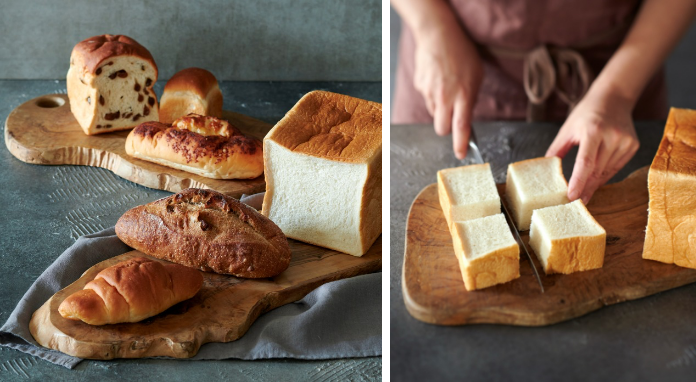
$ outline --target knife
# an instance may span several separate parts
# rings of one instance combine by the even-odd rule
[[[504,202],[501,199],[501,203],[505,215],[510,223],[513,232],[518,243],[524,250],[531,265],[532,269],[541,289],[543,294],[545,291],[538,272],[530,254],[527,248],[521,238],[520,234],[515,225],[510,213],[507,208]],[[481,164],[485,163],[480,152],[474,129],[471,127],[470,133],[469,144],[470,152],[475,162]]]

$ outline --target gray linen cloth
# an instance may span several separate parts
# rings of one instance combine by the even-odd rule
[[[243,337],[233,342],[203,344],[193,360],[238,358],[248,360],[272,358],[320,359],[377,356],[381,355],[381,272],[336,281],[322,285],[297,302],[285,305],[260,316]],[[10,347],[69,368],[74,368],[82,359],[42,347],[34,341],[28,326],[33,312],[55,293],[79,278],[81,274],[94,264],[129,251],[129,247],[118,240],[113,227],[97,233],[81,237],[49,266],[33,284],[19,302],[5,324],[0,329],[0,345]]]

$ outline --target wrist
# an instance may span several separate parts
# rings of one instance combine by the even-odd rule
[[[602,78],[597,78],[597,80],[592,84],[585,97],[590,103],[598,103],[607,108],[624,111],[631,113],[637,101],[639,95],[636,95],[626,89],[619,84],[611,81],[603,81]]]

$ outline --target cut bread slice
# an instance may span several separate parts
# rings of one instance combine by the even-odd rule
[[[489,163],[472,165],[446,169],[438,171],[437,176],[439,200],[449,228],[451,229],[453,222],[470,220],[501,213],[500,200]]]
[[[663,137],[648,174],[649,210],[642,258],[690,268],[696,268],[696,200],[695,196],[696,183],[696,110],[671,108]]]
[[[480,289],[507,282],[519,277],[519,247],[512,235],[503,213],[494,215],[471,220],[454,222],[452,229],[453,245],[461,270],[466,289],[470,291]]]
[[[505,197],[511,210],[515,224],[520,232],[530,228],[532,212],[536,209],[568,203],[569,201],[567,197],[568,185],[562,171],[561,160],[557,157],[543,157],[513,163],[508,166]]]
[[[603,264],[606,241],[606,233],[602,226],[595,220],[580,199],[571,203],[538,209],[533,212],[530,234],[530,244],[544,268],[545,274],[558,273],[568,274],[575,272],[601,268]]]

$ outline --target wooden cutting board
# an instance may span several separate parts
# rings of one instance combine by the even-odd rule
[[[57,310],[61,302],[69,295],[79,290],[101,270],[122,261],[139,256],[147,256],[138,251],[132,251],[97,264],[89,269],[75,282],[58,292],[34,313],[30,322],[30,331],[39,344],[76,357],[94,359],[133,358],[163,356],[186,358],[194,356],[202,344],[210,342],[230,342],[241,337],[259,315],[282,305],[299,300],[312,290],[327,282],[381,270],[382,256],[381,252],[382,240],[380,236],[368,252],[361,258],[291,240],[292,259],[289,268],[277,277],[264,279],[243,279],[225,275],[203,272],[204,282],[202,289],[193,298],[180,303],[160,314],[137,323],[92,326],[82,322],[64,319]]]
[[[67,95],[61,94],[53,94],[39,97],[24,103],[11,112],[6,120],[5,133],[5,142],[9,151],[20,160],[31,164],[56,165],[69,164],[101,167],[109,170],[121,177],[147,187],[174,192],[178,192],[189,187],[212,189],[237,198],[244,194],[251,194],[265,191],[265,183],[263,175],[251,180],[223,180],[211,179],[131,157],[125,153],[125,142],[129,130],[90,136],[85,135],[70,111]],[[223,111],[223,118],[229,121],[247,134],[262,139],[273,126],[266,123],[238,113]]]
[[[534,326],[548,325],[571,319],[612,304],[647,296],[696,281],[696,270],[642,259],[648,204],[647,179],[648,167],[644,167],[628,176],[624,181],[599,188],[587,208],[608,233],[604,265],[601,269],[565,275],[545,275],[539,262],[528,243],[528,231],[522,233],[522,239],[527,247],[540,274],[545,290],[542,294],[526,256],[521,248],[520,278],[504,284],[472,292],[466,291],[443,213],[439,204],[436,183],[426,187],[415,199],[408,214],[402,281],[403,294],[406,307],[415,318],[430,323],[446,325],[489,323]],[[502,198],[505,191],[505,185],[497,185]]]

